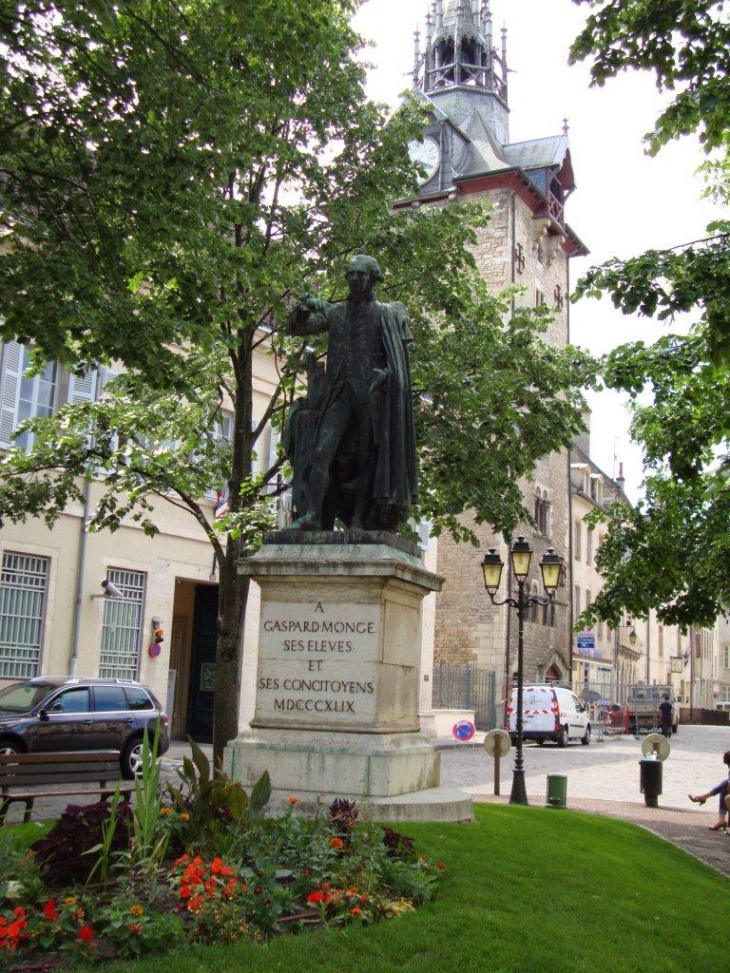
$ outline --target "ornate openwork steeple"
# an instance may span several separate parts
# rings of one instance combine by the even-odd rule
[[[507,104],[506,32],[502,30],[502,50],[499,54],[493,46],[492,19],[489,0],[445,0],[434,0],[426,19],[426,52],[419,60],[416,76],[418,87],[427,93],[448,85],[461,85],[477,87],[498,94]]]
[[[489,0],[432,0],[426,19],[425,51],[420,51],[420,35],[416,34],[416,46],[414,58],[413,87],[427,94],[436,104],[446,100],[447,114],[456,120],[476,108],[494,123],[494,133],[501,142],[507,141],[508,92],[507,77],[506,30],[501,31],[501,51],[494,47],[492,17]]]

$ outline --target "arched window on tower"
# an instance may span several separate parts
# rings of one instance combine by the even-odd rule
[[[545,536],[549,536],[551,529],[551,505],[548,499],[548,494],[537,487],[534,504],[534,517],[537,531]]]

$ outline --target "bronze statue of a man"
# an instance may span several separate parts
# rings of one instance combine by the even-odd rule
[[[307,295],[296,309],[292,321],[292,333],[300,336],[328,332],[327,371],[310,369],[307,399],[294,404],[284,439],[294,471],[294,505],[299,516],[292,529],[331,530],[336,518],[353,530],[395,530],[406,518],[417,494],[415,444],[410,373],[407,347],[412,338],[404,305],[398,302],[383,305],[375,299],[374,286],[384,278],[375,259],[361,254],[352,259],[346,272],[349,289],[348,299],[336,306]]]

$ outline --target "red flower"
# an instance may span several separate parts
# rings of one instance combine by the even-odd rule
[[[78,932],[78,938],[85,942],[89,943],[93,941],[95,937],[92,928],[87,924],[83,924],[80,928]]]
[[[362,910],[358,907],[354,907],[350,909],[350,914],[353,916],[361,916],[362,914]]]
[[[44,917],[52,921],[57,921],[59,918],[54,898],[49,898],[43,907],[42,912]]]
[[[315,904],[320,902],[324,902],[328,901],[329,897],[328,895],[320,890],[316,890],[307,895],[307,902],[311,904]]]
[[[331,847],[338,849],[342,848],[345,845],[342,839],[338,837],[331,838],[329,843]]]

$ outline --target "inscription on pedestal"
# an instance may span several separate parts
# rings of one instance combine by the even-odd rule
[[[263,722],[321,725],[330,722],[342,727],[346,724],[365,725],[376,720],[377,705],[378,665],[380,658],[380,605],[357,605],[357,617],[353,617],[351,607],[323,602],[299,603],[269,601],[262,606],[260,631],[256,721]]]

